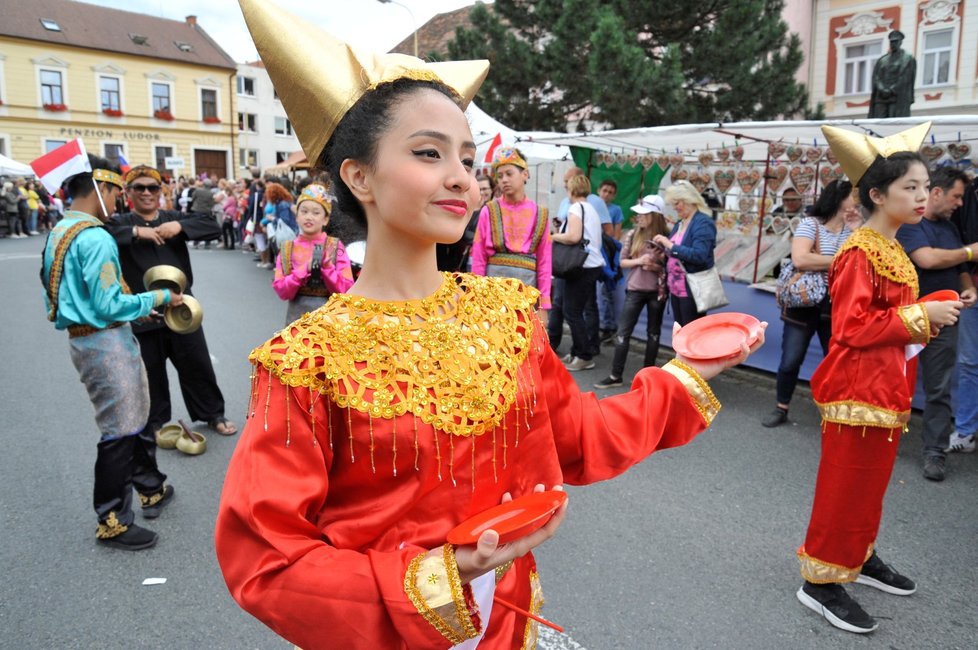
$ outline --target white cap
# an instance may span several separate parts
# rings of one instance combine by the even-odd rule
[[[638,214],[647,214],[652,212],[656,212],[660,214],[665,214],[665,205],[663,200],[659,195],[651,194],[642,198],[639,203],[630,208],[632,211]]]

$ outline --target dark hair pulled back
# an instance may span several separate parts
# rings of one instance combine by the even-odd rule
[[[834,180],[824,187],[812,209],[812,216],[816,217],[820,222],[824,223],[839,211],[841,204],[851,195],[852,189],[852,184],[846,180]]]
[[[324,149],[318,164],[325,169],[334,183],[333,187],[340,210],[365,226],[366,216],[362,206],[341,178],[340,167],[345,160],[352,159],[373,168],[376,162],[378,141],[392,124],[394,109],[409,96],[423,89],[429,89],[443,94],[458,104],[460,99],[453,89],[438,81],[418,80],[407,78],[400,78],[392,81],[381,83],[374,89],[367,92],[350,108],[340,121]]]
[[[914,163],[920,163],[926,167],[926,161],[916,152],[904,151],[895,153],[886,158],[879,155],[866,171],[859,182],[859,197],[860,203],[867,211],[872,212],[876,207],[870,196],[870,191],[874,189],[885,194],[891,184],[904,175]]]

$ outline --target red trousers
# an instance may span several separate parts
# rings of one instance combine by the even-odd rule
[[[804,545],[798,551],[803,578],[813,583],[852,582],[858,577],[862,565],[872,552],[881,519],[883,500],[893,469],[901,430],[823,423],[822,450],[811,517]]]

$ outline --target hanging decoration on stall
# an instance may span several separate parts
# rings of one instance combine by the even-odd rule
[[[940,145],[931,145],[924,145],[920,150],[920,154],[930,163],[935,162],[944,156],[946,149]]]
[[[960,161],[969,155],[971,151],[971,146],[966,143],[949,143],[947,146],[947,152],[954,161]]]

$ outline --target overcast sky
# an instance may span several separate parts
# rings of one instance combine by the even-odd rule
[[[310,21],[357,47],[384,53],[410,35],[416,27],[420,27],[435,15],[473,4],[475,0],[398,0],[400,4],[383,4],[376,0],[264,0],[271,2],[295,14],[307,17]],[[196,15],[200,26],[231,56],[238,62],[253,61],[258,57],[236,0],[93,0],[85,0],[93,4],[183,21],[187,15]],[[409,7],[413,19],[407,10],[402,5]]]

